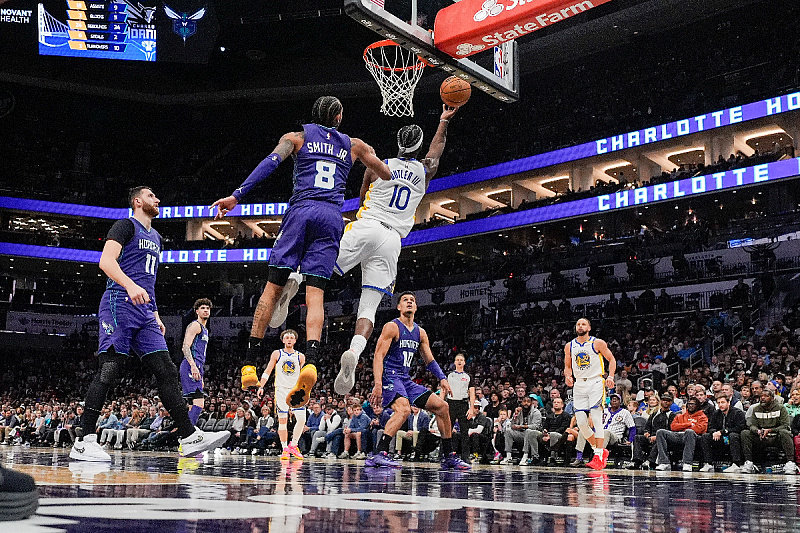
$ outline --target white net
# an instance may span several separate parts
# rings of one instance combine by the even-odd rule
[[[415,88],[422,75],[426,63],[415,54],[388,40],[376,43],[367,48],[364,53],[364,58],[367,68],[378,84],[383,98],[383,102],[380,111],[387,116],[414,116],[413,99]]]

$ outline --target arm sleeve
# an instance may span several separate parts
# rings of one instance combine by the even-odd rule
[[[275,153],[271,153],[256,167],[248,177],[232,194],[239,202],[256,184],[265,179],[275,171],[281,162],[281,157]]]
[[[124,246],[133,239],[135,232],[135,228],[133,222],[129,218],[121,219],[115,222],[110,229],[105,240],[112,240],[119,243]]]

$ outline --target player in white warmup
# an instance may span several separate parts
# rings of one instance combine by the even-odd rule
[[[407,236],[414,224],[415,212],[437,170],[446,143],[447,125],[458,109],[444,106],[439,124],[426,156],[420,162],[416,158],[423,144],[423,130],[417,125],[404,126],[397,133],[399,151],[397,157],[386,160],[391,172],[391,179],[385,180],[369,169],[365,172],[361,190],[362,205],[357,214],[357,220],[346,226],[340,245],[340,249],[334,271],[342,276],[360,263],[362,271],[362,288],[355,331],[349,349],[342,354],[340,371],[334,383],[334,389],[337,394],[348,394],[353,387],[355,380],[355,368],[373,330],[377,308],[384,295],[392,296],[397,272],[397,264],[401,248],[401,239]]]
[[[603,414],[605,394],[605,387],[614,388],[614,376],[616,369],[616,362],[605,341],[589,335],[592,326],[587,318],[580,318],[575,324],[576,338],[565,345],[564,374],[567,387],[573,387],[573,405],[578,427],[585,439],[594,447],[594,456],[587,466],[599,470],[605,467],[609,452],[604,448],[604,435]],[[604,368],[603,357],[609,361],[608,377],[603,380]],[[591,415],[594,429],[589,426],[587,415]]]
[[[260,398],[264,393],[264,388],[273,369],[275,370],[275,403],[278,415],[278,433],[283,450],[280,459],[288,461],[291,455],[300,460],[304,458],[298,447],[298,443],[306,420],[306,407],[290,408],[286,401],[288,394],[296,385],[301,369],[305,362],[305,355],[293,349],[298,337],[297,332],[291,329],[286,329],[280,335],[285,348],[273,351],[268,364],[260,380],[257,394]],[[290,409],[296,420],[291,443],[288,443],[288,418]]]

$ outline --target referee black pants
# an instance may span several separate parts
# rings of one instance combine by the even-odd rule
[[[467,412],[469,408],[469,400],[457,400],[447,399],[451,421],[453,427],[457,422],[459,426],[458,441],[458,450],[462,458],[467,461],[469,457],[468,430],[469,426],[469,422],[467,418]]]

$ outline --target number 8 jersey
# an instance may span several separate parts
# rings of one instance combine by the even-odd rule
[[[397,318],[393,320],[399,329],[399,338],[393,341],[384,360],[384,369],[386,377],[409,377],[410,369],[414,358],[418,352],[420,341],[420,327],[415,322],[411,331]]]
[[[294,184],[290,205],[305,200],[314,200],[332,203],[340,209],[343,205],[346,181],[353,164],[351,152],[351,138],[335,129],[315,124],[304,124],[304,145],[296,154],[293,180]]]
[[[393,158],[385,160],[391,171],[391,180],[376,179],[370,186],[366,194],[363,206],[357,213],[357,218],[372,219],[389,226],[399,233],[402,237],[406,237],[414,224],[414,217],[416,210],[426,191],[426,172],[422,163],[414,159]]]

